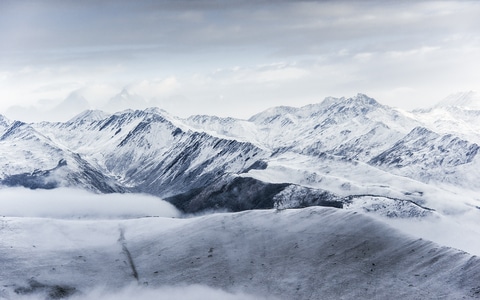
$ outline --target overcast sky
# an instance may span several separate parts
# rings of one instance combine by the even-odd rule
[[[387,105],[408,109],[432,105],[452,93],[480,89],[480,1],[193,1],[183,0],[147,1],[73,1],[64,0],[29,1],[1,0],[0,8],[0,112],[12,119],[34,120],[39,118],[68,119],[75,112],[87,107],[118,111],[126,106],[158,106],[182,118],[192,114],[211,114],[246,118],[263,109],[278,105],[298,106],[319,102],[328,96],[353,96],[360,91]],[[127,103],[118,96],[116,102],[109,100],[123,91],[133,103]]]

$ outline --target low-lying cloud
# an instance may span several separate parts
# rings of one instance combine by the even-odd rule
[[[92,291],[85,295],[80,295],[77,297],[72,297],[72,300],[103,299],[106,300],[138,299],[150,300],[168,300],[173,299],[196,300],[208,299],[211,300],[255,300],[266,299],[264,298],[256,297],[242,293],[235,294],[205,286],[197,285],[192,285],[188,286],[172,287],[168,286],[155,289],[136,286],[131,286],[114,292],[106,290],[98,289]]]
[[[71,300],[90,300],[94,299],[111,300],[128,300],[132,299],[153,300],[168,300],[172,299],[193,300],[202,300],[206,299],[213,300],[260,300],[275,299],[271,297],[262,297],[246,294],[242,292],[230,293],[222,290],[200,285],[178,286],[167,286],[156,288],[152,288],[136,285],[132,285],[114,291],[110,289],[101,288],[97,288],[85,293],[79,292],[67,298]],[[26,295],[20,296],[15,299],[26,300],[34,300],[45,299],[45,295],[37,294]]]
[[[460,213],[449,215],[437,215],[416,219],[400,219],[402,218],[381,219],[395,228],[410,235],[420,238],[429,240],[444,246],[456,248],[474,255],[480,256],[480,241],[477,236],[480,236],[480,227],[478,222],[480,215],[479,209],[472,208],[471,210]]]
[[[90,219],[101,218],[130,218],[150,216],[171,217],[176,217],[180,216],[180,212],[171,204],[157,197],[141,194],[96,194],[81,190],[64,188],[49,190],[31,190],[23,188],[6,188],[0,190],[0,215],[12,217],[39,217],[62,218],[86,218]]]

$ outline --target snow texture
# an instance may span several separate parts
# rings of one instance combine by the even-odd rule
[[[156,218],[144,218],[125,220],[64,220],[45,218],[0,217],[0,259],[2,266],[0,277],[0,296],[6,299],[16,299],[33,295],[50,299],[72,296],[81,298],[87,295],[100,295],[112,298],[122,292],[128,297],[134,290],[149,296],[166,289],[178,295],[189,295],[192,289],[219,295],[247,295],[245,299],[387,299],[393,297],[404,299],[451,299],[478,298],[480,289],[480,259],[466,253],[402,234],[390,227],[356,212],[329,208],[312,207],[298,210],[260,210],[231,214],[216,214],[186,219]]]

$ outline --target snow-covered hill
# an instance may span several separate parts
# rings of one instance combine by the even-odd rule
[[[478,298],[480,291],[480,259],[466,253],[402,234],[390,227],[356,212],[317,207],[298,210],[261,210],[232,214],[217,214],[188,219],[144,218],[125,220],[70,220],[4,217],[0,219],[0,260],[2,267],[0,274],[0,297],[6,299],[33,296],[55,299],[69,296],[90,299],[95,287],[100,286],[104,291],[101,298],[117,293],[130,284],[152,289],[150,295],[155,295],[156,288],[181,287],[185,293],[190,285],[202,285],[232,293],[246,294],[255,299],[387,299],[394,297],[405,299],[463,299]]]

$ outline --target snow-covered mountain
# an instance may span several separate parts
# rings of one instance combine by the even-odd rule
[[[223,139],[190,129],[177,119],[158,109],[149,109],[142,111],[123,111],[99,120],[97,112],[84,113],[84,118],[75,118],[65,123],[38,123],[36,128],[57,143],[63,145],[96,165],[98,170],[109,176],[130,191],[149,193],[165,197],[172,196],[206,186],[223,177],[242,172],[250,167],[259,159],[266,157],[266,153],[251,143]]]
[[[147,101],[142,97],[138,95],[130,93],[125,87],[121,92],[114,96],[105,104],[103,108],[107,111],[114,111],[115,109],[119,110],[132,109],[141,109],[147,107]]]
[[[31,125],[23,123],[19,121],[15,121],[7,128],[0,138],[0,151],[2,154],[0,161],[2,168],[0,175],[0,181],[3,185],[12,186],[22,186],[30,188],[44,188],[49,189],[61,186],[79,186],[91,190],[104,193],[119,192],[126,190],[114,180],[105,175],[78,154],[59,144],[54,142],[49,138],[36,130]]]
[[[168,286],[220,289],[224,296],[240,293],[239,299],[356,299],[360,298],[453,299],[479,298],[479,259],[480,249],[478,220],[480,216],[480,134],[479,111],[464,98],[421,111],[407,112],[383,105],[365,95],[360,94],[351,98],[328,98],[319,103],[301,107],[275,107],[259,113],[247,120],[200,115],[184,119],[173,116],[160,109],[126,110],[111,114],[100,111],[85,111],[66,122],[44,122],[28,124],[0,116],[0,193],[3,198],[23,193],[19,187],[60,190],[44,191],[29,201],[8,201],[0,210],[0,298],[12,299],[36,297],[54,299],[73,297],[117,299],[120,287],[133,283],[134,297]],[[162,197],[176,217],[181,215],[171,204],[184,213],[218,211],[243,212],[227,214],[219,213],[193,218],[171,219],[155,217],[160,200],[131,195],[120,199],[132,201],[111,209],[113,199],[102,201],[103,193],[141,193]],[[59,210],[59,194],[71,201]],[[38,207],[42,208],[39,218],[33,218]],[[83,189],[99,194],[95,196],[77,190]],[[67,211],[67,217],[57,217]],[[112,217],[116,210],[121,216]]]
[[[362,194],[391,203],[392,210],[398,210],[398,201],[406,201],[426,210],[443,210],[446,203],[458,202],[458,190],[468,191],[461,204],[478,206],[480,187],[480,161],[478,154],[479,131],[467,130],[457,127],[450,130],[439,130],[443,118],[433,121],[439,106],[427,111],[407,112],[386,106],[363,94],[350,98],[328,98],[319,103],[300,107],[275,107],[259,113],[247,120],[209,116],[193,116],[187,119],[175,117],[160,109],[130,110],[109,114],[98,111],[86,111],[66,122],[25,124],[6,120],[0,123],[1,136],[0,147],[3,154],[0,166],[0,182],[5,185],[35,188],[53,188],[59,186],[73,186],[101,192],[137,192],[153,194],[167,199],[186,212],[195,212],[207,209],[224,209],[236,211],[257,208],[280,208],[322,205],[339,207],[351,205]],[[479,111],[468,108],[470,115],[449,113],[449,118],[458,122],[469,123]],[[465,110],[466,101],[449,102],[448,111]]]
[[[466,92],[462,92],[450,95],[438,103],[434,108],[445,107],[460,107],[465,109],[476,110],[480,110],[480,94],[474,91],[470,91]]]
[[[421,124],[410,118],[404,117],[400,111],[380,104],[372,98],[360,94],[352,98],[328,98],[318,104],[310,105],[299,108],[289,107],[277,107],[269,109],[252,117],[247,121],[229,118],[225,119],[214,117],[190,117],[188,122],[192,127],[232,138],[241,138],[273,151],[289,151],[317,155],[322,152],[353,158],[371,158],[374,154],[379,153],[393,141],[397,140],[412,129]]]
[[[465,165],[471,165],[478,168],[478,160],[473,162],[480,149],[478,145],[456,137],[451,134],[445,135],[437,134],[423,127],[416,127],[408,134],[397,142],[389,149],[370,160],[370,164],[384,167],[394,173],[398,173],[409,177],[427,182],[431,180],[443,182],[449,182],[456,185],[462,185],[462,182],[454,179],[467,180],[461,175],[454,177],[448,175],[456,172],[458,166]],[[475,181],[469,181],[468,184],[474,184],[475,189],[480,188]]]
[[[2,115],[0,115],[0,134],[3,134],[6,129],[8,128],[11,123],[11,121]]]
[[[453,134],[457,136],[471,141],[480,144],[480,94],[476,92],[470,91],[470,92],[454,94],[449,96],[430,109],[418,110],[413,112],[412,117],[418,119],[429,129],[438,133],[445,134]]]

